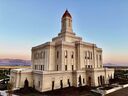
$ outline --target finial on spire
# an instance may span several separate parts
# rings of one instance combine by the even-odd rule
[[[68,11],[67,7],[66,10],[62,17],[62,18],[67,17],[71,17],[72,18],[69,12]]]

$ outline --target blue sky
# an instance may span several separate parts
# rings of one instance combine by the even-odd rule
[[[36,45],[41,44],[45,42],[50,40],[60,32],[61,18],[66,8],[68,9],[71,14],[73,18],[73,31],[78,35],[82,37],[87,42],[89,42],[96,43],[98,47],[104,48],[103,49],[104,63],[109,63],[107,62],[113,63],[128,64],[128,58],[127,60],[128,54],[128,9],[128,0],[0,0],[0,58],[13,58],[30,59],[31,57],[31,48]]]

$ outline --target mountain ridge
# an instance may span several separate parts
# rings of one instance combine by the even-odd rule
[[[4,59],[0,59],[0,66],[30,66],[31,64],[31,60],[27,60],[19,59],[12,59],[6,58]]]
[[[0,59],[0,66],[28,66],[32,65],[31,60],[17,59],[3,58],[5,59]],[[128,66],[128,64],[116,64],[110,63],[106,63],[102,65],[105,66],[119,66],[117,67],[121,66],[125,66],[123,67]]]

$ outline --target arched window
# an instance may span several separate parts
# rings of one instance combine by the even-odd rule
[[[102,60],[102,58],[100,54],[99,56],[99,60]]]
[[[92,52],[90,52],[91,57],[89,58],[92,59]]]
[[[60,87],[63,88],[63,82],[64,81],[60,80]]]
[[[83,77],[83,83],[85,83],[85,79]]]
[[[88,51],[88,59],[90,59],[90,51]]]
[[[36,54],[34,54],[34,59],[36,59]]]
[[[67,71],[67,65],[65,65],[65,71]]]
[[[70,79],[68,79],[67,81],[69,88],[70,86]]]
[[[87,54],[88,59],[90,59],[90,51],[88,51]]]
[[[37,68],[35,64],[35,66],[35,71]]]
[[[72,70],[74,70],[74,65],[72,65]]]
[[[40,89],[40,81],[38,81],[38,86]]]
[[[58,70],[58,64],[57,66],[57,72]]]
[[[54,90],[54,81],[52,81],[52,90]]]
[[[98,55],[96,55],[97,65],[98,68]]]
[[[71,55],[72,60],[74,57],[74,52],[72,50]]]
[[[41,54],[37,53],[37,59],[39,59],[40,55]]]
[[[66,49],[65,54],[65,58],[67,58],[68,54]]]
[[[87,51],[85,51],[85,59],[87,59]]]
[[[38,59],[38,55],[37,51],[34,55],[34,58],[37,59]]]
[[[43,64],[43,69],[44,71],[44,67],[45,67]]]
[[[45,50],[43,53],[43,60],[45,57]]]
[[[42,58],[43,52],[41,50],[40,55],[40,60]]]
[[[41,71],[43,69],[41,64]]]

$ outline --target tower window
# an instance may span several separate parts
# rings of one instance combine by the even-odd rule
[[[69,19],[69,28],[71,25],[71,23]]]

